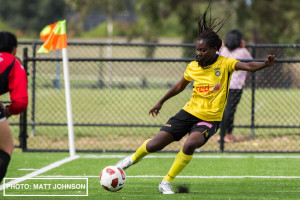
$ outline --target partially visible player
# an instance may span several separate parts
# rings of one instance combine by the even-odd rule
[[[0,184],[6,173],[9,162],[13,151],[14,145],[12,134],[7,120],[11,115],[15,115],[19,114],[25,110],[28,104],[27,81],[27,76],[26,72],[20,62],[15,56],[17,51],[17,40],[15,35],[9,32],[1,31],[0,34],[0,95],[9,92],[10,96],[11,104],[5,107],[0,101]]]
[[[150,153],[159,151],[171,143],[179,140],[188,133],[190,133],[182,148],[179,152],[167,175],[163,179],[159,185],[159,191],[164,194],[174,194],[170,185],[174,179],[188,164],[192,158],[195,150],[205,144],[217,131],[221,122],[227,99],[231,75],[234,70],[256,71],[271,66],[275,63],[276,59],[275,55],[268,55],[265,62],[254,62],[244,63],[232,58],[220,57],[217,53],[223,43],[217,33],[224,23],[213,22],[209,16],[210,6],[209,6],[199,20],[198,24],[199,28],[199,34],[196,43],[196,61],[192,61],[187,67],[182,78],[167,92],[149,112],[154,117],[158,115],[160,110],[165,102],[172,97],[183,91],[190,82],[194,80],[193,87],[193,93],[190,101],[186,103],[184,107],[163,126],[155,137],[146,141],[130,156],[123,159],[117,163],[117,166],[125,169],[138,162],[144,157]],[[204,170],[201,166],[197,166],[197,172]]]
[[[238,103],[239,103],[243,92],[243,88],[245,84],[247,72],[245,71],[234,71],[231,78],[227,103],[224,111],[222,123],[225,123],[226,130],[226,134],[224,138],[224,142],[234,142],[241,141],[234,136],[233,132],[234,126],[233,127],[234,118]],[[249,51],[245,47],[245,42],[243,39],[243,34],[238,30],[232,30],[227,33],[225,40],[225,45],[220,50],[219,55],[232,58],[239,59],[253,59]]]

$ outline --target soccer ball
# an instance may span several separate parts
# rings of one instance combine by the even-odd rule
[[[126,175],[123,169],[120,168],[115,166],[107,166],[109,167],[105,167],[101,172],[100,177],[100,183],[102,187],[106,190],[113,192],[115,192],[121,190],[124,186],[126,182]]]

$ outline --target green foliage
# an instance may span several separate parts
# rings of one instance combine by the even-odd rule
[[[240,27],[245,27],[244,32],[250,34],[253,39],[254,43],[299,43],[300,39],[297,34],[296,34],[300,27],[300,23],[298,19],[300,18],[300,1],[296,0],[287,1],[277,0],[264,1],[256,0],[252,0],[252,4],[246,4],[245,1],[239,1],[239,4],[236,10],[238,17],[238,23]]]
[[[197,37],[197,21],[199,16],[208,5],[208,1],[164,0],[165,1],[151,0],[124,0],[120,1],[116,0],[88,0],[84,1],[78,0],[33,0],[29,1],[19,0],[10,1],[4,0],[0,0],[0,19],[9,25],[2,28],[8,30],[10,26],[12,30],[17,30],[20,36],[23,31],[28,36],[36,38],[44,26],[70,16],[68,22],[69,36],[96,37],[107,37],[106,24],[102,24],[91,31],[84,33],[85,22],[89,13],[104,13],[114,24],[114,37],[127,37],[129,41],[136,37],[142,37],[145,42],[158,42],[160,37],[181,37],[183,43],[193,43]],[[211,1],[212,13],[212,18],[228,19],[219,33],[222,39],[230,29],[240,29],[244,34],[245,40],[254,43],[300,43],[300,39],[296,33],[300,27],[300,1],[296,0],[285,1],[279,0],[260,1],[260,0],[221,0],[217,1]],[[130,24],[114,21],[116,15],[130,13],[136,15],[138,20]]]
[[[84,38],[95,38],[108,37],[108,33],[107,28],[108,25],[107,22],[104,22],[93,29],[87,32],[82,33],[80,36]],[[131,30],[127,27],[130,25],[126,25],[121,23],[114,23],[113,32],[113,37],[124,37],[128,35],[128,31]]]
[[[103,36],[107,37],[106,33],[104,34],[98,32],[99,30],[106,29],[98,26],[94,30],[90,31],[86,34],[84,31],[84,25],[87,17],[89,13],[103,13],[107,16],[108,20],[107,21],[111,20],[117,14],[129,12],[133,12],[134,8],[134,4],[135,0],[124,0],[120,1],[116,0],[84,0],[86,1],[78,0],[64,0],[66,4],[70,7],[72,12],[74,12],[79,15],[77,18],[70,20],[69,25],[71,28],[72,33],[76,36],[80,35],[83,37],[89,37],[90,34],[92,38],[93,37],[101,37]],[[120,34],[118,31],[116,35],[114,32],[114,36],[118,36]],[[117,31],[120,29],[116,29],[113,31]],[[123,37],[122,33],[121,34]]]
[[[163,37],[180,37],[181,35],[181,29],[178,23],[178,15],[177,15],[174,13],[172,13],[167,19],[163,21],[162,26],[163,27],[159,30],[161,31],[160,36]]]
[[[132,24],[125,24],[120,22],[116,22],[114,23],[113,32],[113,37],[143,37],[143,35],[145,31],[145,26],[146,20],[142,17],[137,20],[137,21],[134,25]],[[173,16],[165,20],[162,24],[161,35],[160,33],[159,37],[180,37],[180,30],[178,30],[178,26],[177,17],[176,15],[171,15]],[[91,38],[108,37],[107,28],[107,22],[104,22],[96,27],[90,31],[82,33],[80,36],[84,38]]]
[[[32,0],[28,1],[18,0],[10,1],[4,0],[0,0],[0,9],[1,19],[7,23],[11,27],[18,30],[28,32],[35,33],[36,37],[39,34],[43,27],[47,25],[55,22],[65,17],[66,6],[63,0],[58,0],[54,1],[50,0],[42,0],[44,1],[36,0]]]
[[[12,28],[6,23],[1,19],[0,20],[0,30],[3,31],[10,31],[8,32],[16,33],[16,30]]]
[[[106,22],[99,25],[90,31],[82,33],[80,36],[84,38],[92,38],[107,37],[108,33],[107,35],[107,23]]]

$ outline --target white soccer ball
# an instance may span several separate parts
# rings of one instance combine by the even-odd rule
[[[100,183],[102,187],[106,190],[113,192],[115,192],[121,190],[124,186],[126,182],[126,175],[123,169],[120,168],[115,166],[107,166],[109,167],[105,167],[101,172],[100,177]]]

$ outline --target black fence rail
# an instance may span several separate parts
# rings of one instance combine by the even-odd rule
[[[153,118],[148,115],[148,111],[174,83],[180,79],[188,63],[194,59],[195,51],[193,44],[136,44],[114,43],[83,43],[69,42],[68,47],[72,105],[76,151],[80,152],[101,151],[134,151],[145,139],[153,137],[170,116],[174,115],[189,99],[192,91],[192,84],[180,94],[166,102],[158,117]],[[300,97],[300,56],[299,51],[300,45],[281,45],[262,44],[246,46],[256,61],[263,61],[268,54],[274,54],[279,58],[274,67],[248,74],[241,101],[238,106],[234,123],[234,134],[239,138],[241,142],[227,143],[218,142],[217,134],[200,150],[210,152],[300,152],[300,110],[297,105]],[[23,62],[28,71],[28,87],[30,102],[27,110],[22,116],[19,122],[15,118],[10,122],[14,125],[21,125],[18,146],[25,151],[68,151],[68,137],[62,59],[59,51],[53,51],[48,54],[35,54],[42,42],[20,42],[20,46],[24,48],[23,55]],[[167,147],[165,151],[178,151],[184,139]]]

